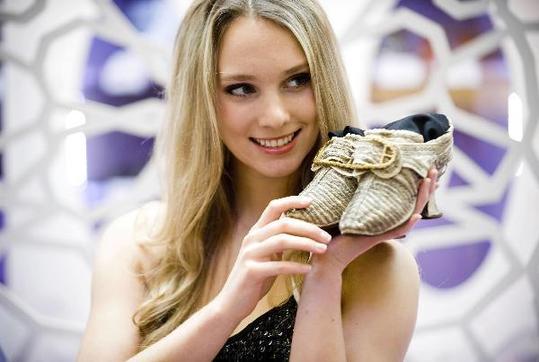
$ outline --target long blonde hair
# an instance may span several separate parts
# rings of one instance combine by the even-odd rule
[[[158,232],[153,236],[152,243],[165,246],[165,252],[155,267],[144,275],[147,292],[146,298],[132,318],[138,327],[141,339],[140,351],[168,334],[202,306],[204,289],[208,282],[210,266],[217,254],[220,240],[231,228],[234,222],[233,205],[234,193],[228,162],[231,157],[219,137],[216,109],[217,56],[223,34],[235,18],[245,16],[265,18],[289,30],[295,37],[302,48],[309,64],[320,132],[317,145],[305,159],[302,166],[303,182],[308,182],[312,176],[309,169],[313,154],[327,139],[327,132],[355,122],[355,114],[335,37],[323,9],[313,0],[194,0],[183,20],[176,37],[172,77],[167,92],[167,117],[157,139],[154,155],[162,172],[163,200],[166,206]]]

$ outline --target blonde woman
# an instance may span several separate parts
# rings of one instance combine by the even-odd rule
[[[415,328],[419,282],[417,265],[407,249],[391,239],[410,231],[436,184],[434,171],[420,186],[416,212],[406,224],[378,237],[333,237],[313,224],[281,216],[288,209],[306,207],[310,201],[296,195],[312,176],[308,171],[314,153],[327,139],[327,132],[355,122],[354,112],[334,36],[324,12],[314,0],[194,0],[177,34],[172,78],[168,90],[168,116],[155,153],[164,171],[163,201],[151,203],[114,221],[105,230],[96,256],[90,315],[78,361],[209,361],[214,360],[373,361],[402,361]],[[313,253],[309,264],[286,259],[281,256],[289,251]],[[302,283],[290,284],[292,276],[301,277]]]

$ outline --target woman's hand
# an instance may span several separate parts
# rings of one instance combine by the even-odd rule
[[[324,253],[327,248],[327,244],[331,239],[331,235],[315,225],[304,221],[290,218],[280,218],[282,213],[293,208],[303,208],[309,205],[310,200],[297,196],[292,196],[271,201],[263,212],[259,219],[252,227],[244,238],[235,263],[223,288],[217,297],[226,305],[234,309],[240,315],[247,316],[254,308],[260,299],[268,292],[274,281],[276,276],[282,274],[305,274],[311,269],[310,265],[294,262],[281,260],[282,254],[285,250],[293,249],[311,252],[316,255]]]
[[[382,234],[373,236],[364,236],[342,235],[333,238],[328,247],[327,252],[322,255],[313,255],[312,262],[313,266],[327,268],[329,268],[341,274],[345,267],[363,253],[379,243],[388,240],[402,237],[410,231],[421,217],[421,212],[437,187],[437,172],[434,168],[429,171],[427,178],[423,179],[419,187],[417,200],[414,212],[408,221],[394,229]]]

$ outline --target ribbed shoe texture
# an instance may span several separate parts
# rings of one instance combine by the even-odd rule
[[[313,162],[312,169],[315,173],[314,178],[299,195],[311,198],[312,202],[307,208],[301,209],[293,209],[287,212],[286,216],[295,218],[310,222],[321,227],[333,225],[338,223],[344,210],[348,205],[357,187],[357,178],[352,176],[346,176],[348,170],[337,166],[333,166],[325,167]],[[361,136],[349,134],[343,137],[335,137],[329,140],[324,148],[321,149],[315,159],[319,158],[335,162],[344,165],[351,163],[357,142]]]
[[[444,173],[446,165],[451,160],[453,139],[453,126],[447,132],[437,138],[425,143],[422,136],[411,131],[378,129],[368,130],[355,151],[352,165],[359,165],[372,164],[374,160],[379,160],[380,164],[384,159],[384,149],[381,145],[389,146],[396,155],[392,155],[391,161],[386,167],[367,170],[356,170],[355,175],[358,179],[358,186],[349,204],[343,213],[339,225],[341,233],[346,234],[373,235],[381,234],[398,226],[410,218],[414,209],[420,180],[426,177],[430,168],[435,167],[439,172],[440,176]]]
[[[395,228],[408,220],[414,211],[420,180],[428,176],[428,171],[434,166],[438,171],[438,177],[442,176],[452,156],[453,136],[453,127],[445,115],[430,113],[409,116],[378,129],[373,129],[356,133],[354,129],[348,127],[342,132],[335,133],[331,139],[320,149],[315,158],[311,169],[315,172],[314,178],[299,195],[312,198],[312,203],[305,209],[293,209],[287,212],[287,216],[307,221],[322,227],[338,225],[342,234],[377,235]],[[424,218],[432,218],[442,216],[437,209],[435,200],[433,196],[422,213]],[[347,133],[353,129],[355,133]]]

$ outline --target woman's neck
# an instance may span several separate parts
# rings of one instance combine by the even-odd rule
[[[294,192],[297,181],[297,175],[275,178],[267,177],[254,172],[251,170],[242,170],[242,172],[236,172],[234,176],[235,205],[238,222],[245,226],[249,226],[255,223],[258,219],[263,211],[271,200],[291,195]]]

